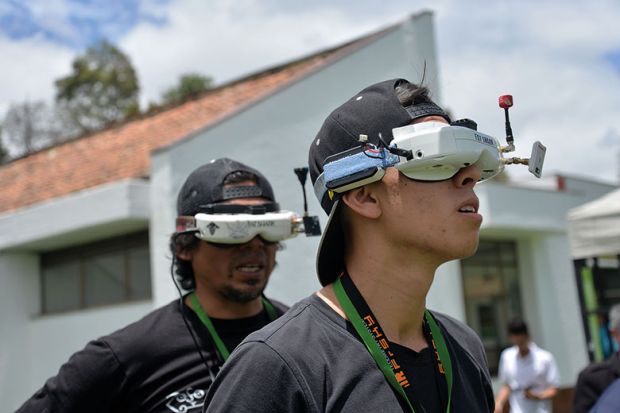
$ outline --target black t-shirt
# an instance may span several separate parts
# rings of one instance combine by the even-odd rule
[[[298,303],[284,316],[262,329],[250,335],[237,347],[211,387],[207,396],[208,406],[207,412],[356,412],[379,412],[383,413],[409,411],[400,397],[391,387],[357,335],[352,325],[337,314],[317,296],[313,295]],[[433,312],[451,357],[453,375],[452,412],[492,412],[494,408],[493,395],[484,351],[479,338],[469,327],[445,315]],[[426,352],[414,353],[406,349],[405,353],[418,358],[428,356]],[[427,373],[417,380],[433,380]],[[405,366],[420,374],[418,366]],[[441,411],[428,406],[427,412]],[[421,385],[437,386],[434,382]],[[438,390],[435,386],[435,400]]]
[[[60,369],[57,376],[50,378],[16,413],[38,413],[107,412],[111,413],[136,412],[163,413],[177,412],[200,413],[207,391],[212,381],[208,370],[199,354],[183,320],[179,302],[178,300],[150,313],[140,320],[118,331],[88,343],[84,349],[74,354]],[[269,323],[268,315],[264,311],[255,316],[243,319],[231,320],[212,319],[215,328],[229,350],[237,346],[245,336]],[[220,369],[220,363],[207,330],[193,311],[185,305],[185,316],[214,375]],[[272,301],[279,315],[287,309],[280,303]]]
[[[433,350],[429,347],[417,352],[396,343],[390,342],[390,348],[403,369],[411,385],[405,389],[408,399],[414,401],[415,413],[445,412],[445,407],[447,404],[447,384],[444,376],[439,374],[437,370],[437,361]]]

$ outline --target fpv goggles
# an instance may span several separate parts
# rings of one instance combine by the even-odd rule
[[[509,95],[500,97],[500,106],[506,110],[507,146],[502,146],[495,137],[477,131],[476,123],[468,119],[459,120],[450,124],[432,121],[409,125],[393,129],[393,139],[388,145],[379,135],[379,145],[370,144],[366,135],[359,135],[360,146],[326,158],[322,174],[315,183],[315,191],[320,200],[326,191],[341,193],[382,179],[387,167],[393,166],[410,179],[425,181],[440,181],[452,178],[459,170],[470,165],[476,165],[481,172],[480,182],[489,179],[500,173],[506,164],[529,164],[529,171],[540,178],[546,149],[539,141],[535,142],[529,159],[515,158],[504,158],[503,153],[514,151],[513,140],[508,118],[506,103],[502,106],[502,98],[507,99]],[[508,105],[512,107],[512,96]]]
[[[280,211],[278,204],[274,202],[258,205],[211,204],[203,207],[203,212],[198,213],[194,216],[181,216],[176,218],[176,233],[194,233],[197,238],[216,244],[240,244],[250,242],[254,237],[259,236],[265,241],[274,243],[294,237],[303,232],[307,232],[304,225],[307,217],[301,217],[290,211]],[[306,235],[317,235],[308,233]]]

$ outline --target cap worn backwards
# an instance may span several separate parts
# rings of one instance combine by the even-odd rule
[[[379,135],[388,143],[393,139],[392,130],[409,124],[416,119],[431,115],[442,116],[450,123],[448,115],[425,95],[420,96],[420,101],[409,106],[403,106],[397,95],[395,87],[409,83],[406,79],[392,79],[369,86],[335,109],[326,119],[309,149],[309,167],[311,179],[318,199],[322,207],[330,217],[322,236],[317,257],[317,272],[322,285],[326,285],[334,281],[343,269],[344,241],[340,220],[339,205],[339,196],[325,187],[322,174],[326,159],[331,156],[360,146],[359,139],[360,135],[366,135],[370,144],[379,145]]]
[[[197,168],[187,178],[179,193],[177,200],[177,216],[192,216],[200,212],[206,205],[219,203],[231,199],[260,197],[275,203],[274,191],[265,176],[255,169],[244,164],[227,158],[219,158]],[[253,174],[257,183],[252,185],[232,186],[224,186],[225,179],[231,174],[239,171]]]

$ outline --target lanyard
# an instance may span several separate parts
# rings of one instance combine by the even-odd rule
[[[393,354],[389,349],[389,343],[373,313],[367,308],[367,314],[362,318],[349,296],[351,292],[355,287],[348,274],[344,273],[341,277],[337,278],[334,284],[334,292],[345,313],[364,343],[368,351],[373,358],[391,386],[397,391],[406,402],[412,412],[415,413],[413,406],[406,394],[404,388],[410,386],[410,383],[401,367],[396,361]],[[453,381],[451,360],[442,334],[434,318],[429,311],[425,310],[424,317],[430,328],[432,343],[437,358],[439,371],[445,374],[448,391],[448,401],[445,412],[450,412],[451,404],[452,382]],[[349,294],[345,290],[342,279],[349,290]],[[361,306],[367,306],[364,301]]]
[[[194,291],[189,296],[192,308],[207,329],[212,338],[217,350],[225,362],[229,358],[230,353],[215,329],[212,322],[202,307]],[[264,297],[262,297],[263,306],[270,320],[273,321],[278,317],[277,313],[273,305]]]

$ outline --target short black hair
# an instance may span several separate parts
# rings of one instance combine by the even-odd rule
[[[519,317],[515,317],[508,323],[507,330],[509,335],[529,335],[527,324]]]

